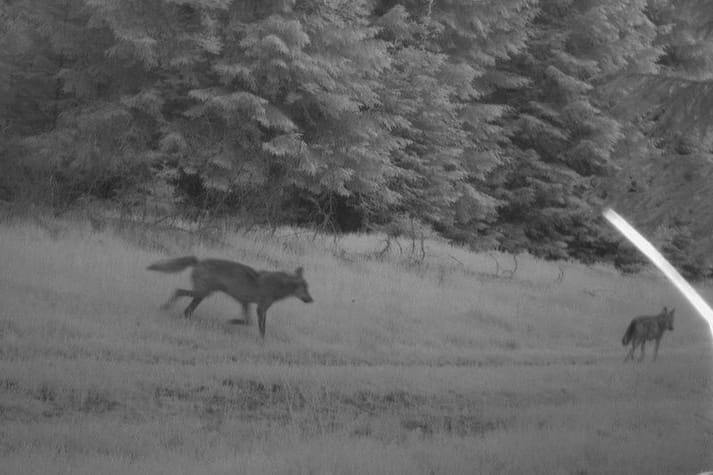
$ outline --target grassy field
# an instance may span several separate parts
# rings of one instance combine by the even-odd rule
[[[0,473],[104,474],[119,473],[317,474],[632,473],[694,473],[713,469],[713,400],[711,339],[706,325],[665,281],[652,272],[632,277],[620,276],[610,268],[548,263],[520,255],[513,279],[495,277],[495,259],[432,241],[426,242],[427,259],[416,265],[394,245],[389,255],[374,257],[383,244],[376,236],[352,235],[338,240],[289,229],[231,235],[223,246],[208,248],[180,232],[109,227],[98,232],[82,221],[31,221],[0,224]],[[294,299],[278,303],[268,312],[266,340],[261,341],[257,329],[227,323],[240,314],[240,306],[223,295],[203,302],[190,321],[181,317],[186,300],[169,312],[158,309],[176,286],[189,284],[188,274],[165,275],[144,270],[151,261],[188,254],[228,258],[266,269],[292,269],[302,264],[315,303],[308,305]],[[625,364],[621,336],[633,315],[657,312],[664,305],[676,307],[675,332],[665,334],[657,362],[650,362],[652,344],[645,362]],[[501,267],[513,265],[510,256],[497,255]],[[713,289],[701,287],[704,296],[713,298]]]

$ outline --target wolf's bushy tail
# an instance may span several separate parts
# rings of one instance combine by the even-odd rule
[[[633,336],[633,334],[635,330],[635,322],[632,320],[625,333],[622,340],[622,345],[625,346],[630,342]]]
[[[188,256],[184,257],[160,261],[152,264],[147,267],[148,270],[170,273],[175,273],[184,270],[185,268],[197,265],[199,261],[195,256]]]

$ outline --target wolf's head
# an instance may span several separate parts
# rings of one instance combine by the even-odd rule
[[[672,332],[674,328],[673,325],[674,315],[675,309],[673,308],[669,311],[665,305],[662,310],[658,316],[659,321],[665,322],[666,328]]]
[[[301,300],[306,303],[314,302],[308,290],[308,285],[303,275],[303,267],[298,267],[295,271],[294,276],[296,287],[293,293],[293,295]]]

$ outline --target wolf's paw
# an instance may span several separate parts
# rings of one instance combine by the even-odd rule
[[[252,322],[250,320],[234,318],[234,319],[227,320],[229,324],[238,325],[251,325]]]

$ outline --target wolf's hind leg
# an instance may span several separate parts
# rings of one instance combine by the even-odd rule
[[[172,295],[160,308],[164,310],[170,309],[179,298],[187,296],[191,297],[195,296],[194,295],[193,291],[188,290],[184,289],[176,289]]]
[[[205,297],[199,296],[194,296],[193,300],[190,303],[186,308],[184,312],[185,319],[186,318],[190,318],[192,314],[195,309],[201,302],[204,298]]]
[[[249,308],[249,302],[240,302],[242,306],[243,312],[243,318],[235,318],[228,321],[230,324],[239,325],[251,325],[252,323]]]

